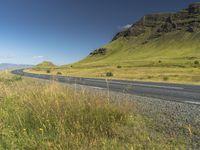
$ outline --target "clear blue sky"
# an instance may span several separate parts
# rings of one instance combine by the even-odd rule
[[[0,0],[0,63],[36,64],[44,60],[49,60],[54,62],[57,64],[65,64],[77,61],[85,57],[93,50],[102,46],[110,41],[117,31],[125,25],[134,23],[136,21],[144,15],[149,13],[178,11],[183,8],[187,7],[187,5],[194,2],[199,2],[195,0],[129,0]]]

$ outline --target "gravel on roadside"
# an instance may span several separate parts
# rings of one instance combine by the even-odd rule
[[[136,106],[133,110],[135,113],[147,118],[151,120],[151,124],[153,121],[153,124],[149,125],[153,130],[151,131],[155,131],[161,132],[167,135],[171,135],[177,137],[184,137],[187,141],[188,145],[188,149],[196,150],[200,150],[200,105],[191,104],[172,101],[168,101],[160,99],[151,98],[149,97],[145,97],[134,95],[124,93],[114,92],[109,91],[105,90],[96,89],[91,87],[79,86],[75,88],[83,88],[88,90],[92,92],[95,92],[102,95],[103,94],[107,94],[107,95],[111,100],[120,101],[126,100],[133,101],[134,105]]]

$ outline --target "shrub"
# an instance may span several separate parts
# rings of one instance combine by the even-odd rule
[[[150,41],[147,40],[143,42],[142,45],[144,45],[148,43]]]
[[[195,66],[196,65],[199,65],[200,64],[198,60],[194,61]]]
[[[17,75],[15,76],[13,76],[12,79],[14,81],[18,81],[22,80],[22,77]]]
[[[121,68],[123,67],[119,65],[118,67],[117,65],[117,68]]]
[[[166,77],[163,77],[164,82],[165,81],[169,80],[169,77],[165,76]]]
[[[47,73],[51,73],[51,71],[49,69],[45,72]]]
[[[153,78],[153,76],[149,76],[146,78],[151,79]]]
[[[161,59],[160,61],[159,59],[158,63],[162,63]]]
[[[22,77],[17,75],[13,76],[9,77],[11,76],[5,77],[0,77],[0,82],[2,82],[6,84],[15,82],[16,81],[21,81],[22,79]]]
[[[112,77],[113,75],[113,73],[111,72],[107,72],[106,75],[108,77]]]
[[[61,72],[57,72],[57,75],[62,75],[62,73]]]

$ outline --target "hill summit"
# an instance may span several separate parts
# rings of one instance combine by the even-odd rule
[[[189,7],[180,11],[181,12],[173,13],[164,13],[150,14],[143,17],[131,27],[124,31],[117,33],[113,40],[115,40],[121,37],[139,36],[140,35],[151,30],[150,34],[148,39],[157,38],[162,35],[166,33],[175,31],[179,30],[183,31],[194,32],[198,29],[200,28],[200,3],[196,3],[189,5]]]
[[[37,65],[36,64],[36,68],[51,68],[56,67],[56,65],[49,61],[43,61],[43,62]]]

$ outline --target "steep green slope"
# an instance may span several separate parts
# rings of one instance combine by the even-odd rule
[[[131,27],[116,34],[110,43],[92,52],[84,59],[76,63],[51,69],[51,73],[54,74],[62,73],[62,75],[87,77],[120,79],[153,81],[160,82],[167,82],[200,84],[200,3],[190,4],[189,7],[176,13],[160,13],[147,15],[141,18],[138,22],[134,23]],[[31,72],[42,73],[46,73],[45,69],[41,70],[28,70]]]
[[[188,8],[176,13],[163,13],[147,15],[127,29],[121,32],[117,33],[112,42],[111,42],[100,49],[93,51],[87,58],[73,65],[77,66],[104,66],[110,65],[141,66],[145,66],[150,65],[155,66],[163,66],[164,63],[166,67],[167,66],[174,65],[174,66],[181,65],[190,65],[196,60],[200,59],[200,3],[194,3],[196,4],[191,4]]]
[[[197,59],[200,59],[200,31],[193,33],[179,31],[171,33],[168,33],[158,39],[154,39],[146,43],[145,43],[145,34],[138,37],[131,37],[130,39],[120,38],[112,42],[105,46],[108,51],[105,55],[101,55],[89,56],[85,59],[75,64],[77,65],[85,66],[112,65],[122,65],[141,66],[149,64],[156,65],[160,65],[164,63],[167,64],[174,64],[172,65],[181,64],[186,65],[192,62]],[[154,64],[161,61],[163,62],[159,64]]]

